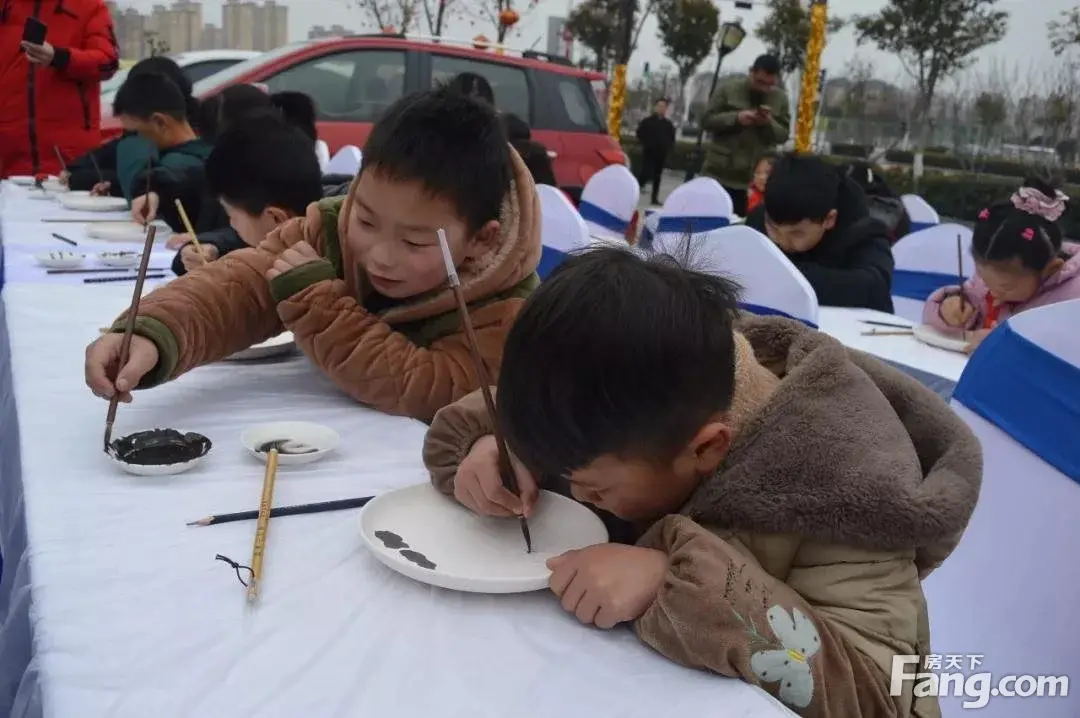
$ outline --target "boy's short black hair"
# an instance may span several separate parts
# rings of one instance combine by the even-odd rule
[[[280,112],[287,123],[297,128],[315,142],[318,138],[316,121],[317,115],[315,102],[310,96],[302,92],[292,91],[281,91],[270,95],[270,101]]]
[[[268,207],[279,207],[301,217],[308,205],[322,198],[321,170],[310,141],[303,133],[285,123],[273,110],[262,114],[249,116],[220,135],[205,165],[206,185],[212,194],[251,215],[258,215]]]
[[[754,62],[751,69],[753,71],[763,72],[770,75],[780,75],[781,64],[777,56],[770,54],[764,54],[757,57]]]
[[[163,74],[148,73],[129,76],[118,90],[113,102],[113,111],[116,116],[124,115],[146,121],[154,114],[166,115],[178,121],[186,121],[188,117],[188,104],[182,91],[175,83]]]
[[[519,154],[530,173],[535,184],[543,184],[558,187],[557,181],[554,172],[553,163],[545,146],[535,141],[530,140],[514,141],[512,145]]]
[[[510,190],[513,174],[510,151],[503,129],[493,107],[483,102],[446,88],[437,88],[411,94],[395,102],[375,124],[364,147],[362,172],[372,172],[391,181],[416,181],[422,183],[428,192],[451,202],[471,233],[477,231],[486,223],[500,218],[502,203]]]
[[[252,84],[237,84],[225,88],[202,103],[200,109],[200,135],[204,141],[213,143],[219,135],[248,114],[272,109],[273,105],[268,95],[262,90]]]
[[[570,257],[545,280],[525,304],[506,340],[498,386],[497,415],[510,448],[527,467],[543,476],[561,477],[606,454],[661,463],[674,459],[712,414],[729,410],[734,395],[735,351],[733,323],[738,311],[738,287],[727,279],[685,269],[670,256],[659,255],[645,259],[629,250],[604,247]]]
[[[456,75],[444,84],[446,89],[468,96],[478,98],[492,105],[495,104],[494,92],[488,80],[481,75],[471,72],[463,72]]]
[[[781,157],[775,162],[764,192],[765,211],[770,221],[782,225],[791,225],[807,220],[821,223],[831,211],[837,209],[841,177],[835,168],[818,158],[811,156],[789,154]]]

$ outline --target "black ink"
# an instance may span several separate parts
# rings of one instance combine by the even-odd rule
[[[421,567],[431,570],[436,569],[436,564],[432,562],[424,555],[418,552],[410,550],[401,550],[400,553],[405,558]]]
[[[290,439],[275,439],[260,444],[256,449],[258,453],[267,453],[272,449],[276,449],[279,454],[288,455],[298,455],[316,453],[318,449],[304,443]]]
[[[395,550],[404,548],[405,549],[409,548],[408,544],[398,535],[390,531],[380,530],[374,532],[374,536],[382,542],[384,546],[390,549]]]
[[[197,433],[182,434],[174,429],[154,429],[135,433],[117,439],[109,445],[110,453],[121,462],[138,465],[166,465],[189,462],[206,455],[212,447],[212,442],[206,437]]]

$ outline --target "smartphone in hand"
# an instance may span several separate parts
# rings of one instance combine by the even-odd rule
[[[47,25],[34,17],[30,17],[25,21],[22,41],[30,44],[41,45],[45,44],[47,33]]]

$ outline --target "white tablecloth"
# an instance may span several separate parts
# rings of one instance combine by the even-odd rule
[[[337,455],[307,468],[281,469],[274,504],[284,505],[366,495],[427,480],[419,455],[425,426],[363,409],[338,393],[303,357],[272,363],[206,366],[154,391],[137,393],[135,404],[120,407],[116,433],[163,426],[203,432],[215,442],[213,452],[199,469],[175,477],[140,479],[118,472],[100,450],[106,405],[83,387],[83,348],[130,300],[130,286],[11,281],[4,289],[22,441],[21,483],[0,494],[0,537],[25,515],[26,547],[7,558],[3,580],[22,603],[5,616],[0,597],[0,637],[33,633],[30,664],[13,665],[21,653],[16,642],[0,651],[0,687],[18,685],[14,709],[0,704],[0,715],[69,718],[228,718],[506,716],[781,716],[790,714],[764,692],[740,682],[677,667],[645,647],[628,630],[600,631],[581,626],[546,592],[517,596],[470,595],[430,588],[397,575],[369,556],[359,541],[356,511],[283,518],[270,525],[261,605],[249,611],[234,572],[213,557],[220,553],[247,563],[255,527],[249,522],[193,529],[184,523],[206,515],[255,508],[261,492],[262,466],[240,448],[239,433],[254,423],[284,419],[319,421],[336,429],[344,439]]]

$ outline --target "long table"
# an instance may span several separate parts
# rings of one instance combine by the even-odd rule
[[[236,576],[215,554],[248,559],[254,528],[251,522],[189,528],[185,523],[210,514],[255,508],[261,493],[262,466],[243,451],[238,436],[246,426],[281,419],[317,421],[338,430],[343,442],[336,454],[308,467],[281,468],[274,499],[278,506],[372,494],[427,480],[420,456],[424,425],[364,409],[344,397],[301,355],[277,362],[212,364],[146,393],[118,411],[117,434],[159,426],[201,431],[215,443],[205,464],[176,477],[140,478],[118,472],[101,451],[105,404],[83,386],[83,348],[130,301],[130,284],[88,285],[28,271],[9,273],[3,296],[6,305],[13,391],[0,390],[0,532],[6,562],[0,594],[0,715],[16,718],[164,718],[469,716],[479,718],[579,716],[782,716],[791,714],[765,692],[744,683],[678,667],[643,646],[628,630],[600,631],[582,626],[547,591],[509,597],[462,594],[424,586],[391,572],[362,548],[355,511],[276,519],[269,534],[261,604],[249,611]],[[9,194],[3,213],[7,257],[51,245],[47,228],[22,214]],[[18,409],[18,426],[10,414],[12,392]],[[21,458],[11,451],[21,435]],[[7,356],[0,352],[0,383]]]

